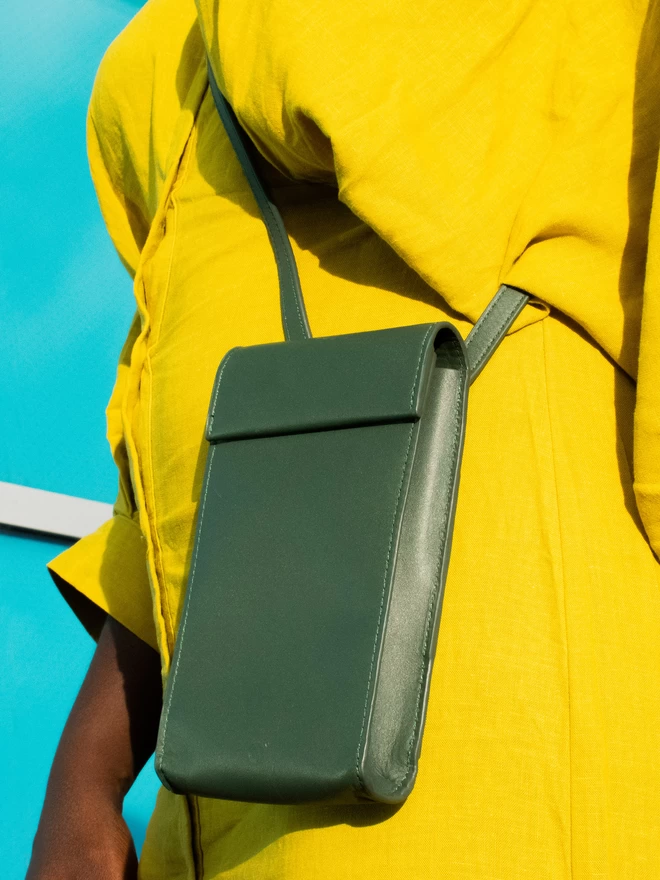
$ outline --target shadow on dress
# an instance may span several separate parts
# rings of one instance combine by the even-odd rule
[[[660,136],[660,93],[657,86],[660,81],[660,2],[650,1],[641,33],[636,62],[633,107],[631,163],[628,178],[628,234],[623,253],[619,277],[619,297],[624,307],[624,328],[621,356],[623,362],[638,363],[641,310],[646,267],[650,221],[658,163]],[[634,396],[629,378],[620,371],[615,388],[615,404],[618,432],[618,459],[627,510],[644,536],[645,530],[638,512],[632,485],[634,477],[633,456],[634,438],[633,434]]]

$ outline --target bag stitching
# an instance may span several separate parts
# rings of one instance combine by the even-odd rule
[[[436,329],[436,325],[432,323],[429,327],[423,339],[420,354],[411,392],[410,405],[412,407],[414,402],[415,392],[417,388],[417,384],[420,373],[426,352],[426,347],[430,334]]]
[[[411,423],[407,447],[395,504],[395,510],[391,528],[382,589],[377,628],[370,664],[370,668],[356,759],[356,772],[360,782],[359,760],[362,744],[362,738],[365,728],[367,707],[376,651],[381,627],[387,581],[394,535],[394,530],[398,515],[402,489],[410,453],[415,423]],[[176,683],[194,585],[199,546],[197,541],[190,579],[190,585],[182,627],[179,648],[175,665],[172,675],[172,682],[163,723],[163,732],[161,752],[161,764],[168,726],[170,709]],[[231,349],[218,376],[211,412],[210,424],[212,429],[218,395],[222,378],[229,362],[239,348]],[[431,325],[427,331],[421,346],[411,399],[412,406],[415,389],[426,349],[427,340],[436,325]],[[199,532],[202,528],[210,480],[207,479],[200,513]],[[212,444],[209,466],[210,474],[216,446]]]
[[[503,308],[507,310],[504,318],[498,326],[494,334],[490,334],[490,343],[475,360],[470,362],[471,373],[476,373],[482,365],[494,351],[501,341],[500,336],[502,330],[508,323],[512,323],[522,311],[528,300],[515,304],[513,308],[507,306],[505,302],[502,306],[503,299],[507,290],[513,290],[503,285],[483,313],[466,341],[468,354],[475,344],[478,348],[480,338],[486,331],[486,320],[491,311],[496,308]],[[510,318],[513,312],[513,320]]]
[[[365,731],[367,710],[376,652],[381,628],[387,583],[390,566],[391,553],[394,537],[394,531],[398,516],[400,499],[410,453],[415,423],[412,423],[410,428],[407,447],[395,504],[395,510],[391,528],[388,549],[385,566],[377,627],[372,653],[366,691],[362,722],[356,756],[355,768],[358,781],[363,789],[364,785],[359,765],[363,742],[363,735]]]
[[[215,410],[221,382],[223,375],[229,362],[233,356],[241,347],[235,347],[227,354],[222,367],[218,376],[210,414],[208,430],[212,431],[214,426]]]
[[[364,785],[359,767],[359,763],[363,742],[363,735],[365,731],[367,710],[376,652],[381,628],[388,574],[390,567],[391,552],[394,538],[394,531],[398,516],[400,498],[409,458],[415,422],[410,427],[407,447],[395,504],[395,510],[391,528],[387,554],[386,558],[377,626],[371,658],[364,705],[362,721],[356,757],[355,769],[358,780],[363,789]],[[436,325],[430,325],[422,342],[414,381],[411,394],[411,407],[413,402],[416,385],[426,351],[427,342],[432,332],[436,329]]]
[[[491,338],[491,343],[482,353],[474,363],[472,370],[474,373],[488,357],[490,353],[492,353],[499,343],[499,336],[503,328],[506,326],[510,319],[510,314],[507,314],[498,326],[493,338]]]
[[[223,375],[230,360],[233,356],[241,348],[240,346],[230,350],[226,357],[223,365],[217,378],[210,413],[208,430],[213,432],[217,400]],[[415,375],[411,389],[410,406],[412,407],[414,403],[415,394],[425,355],[428,340],[432,332],[436,329],[436,325],[434,324],[429,326],[422,342]]]
[[[409,777],[412,763],[411,756],[414,744],[417,740],[418,728],[421,717],[422,689],[424,681],[424,665],[422,668],[418,684],[417,701],[413,732],[406,756],[406,772],[401,782],[395,787],[394,791],[401,789],[406,783]],[[462,409],[465,391],[462,386],[454,407],[455,424],[452,451],[452,463],[455,474],[460,433],[461,421],[458,417]],[[424,657],[427,651],[434,608],[440,583],[441,564],[437,571],[433,592],[430,598],[426,621],[422,655]],[[442,538],[442,547],[446,545],[449,522],[448,512],[451,506],[451,499],[449,504],[445,506],[445,520]],[[453,345],[455,352],[460,353],[459,345]]]
[[[486,319],[489,314],[498,304],[500,302],[503,295],[504,287],[501,287],[486,308],[479,318],[470,335],[473,340],[478,339],[481,333],[483,333]]]
[[[169,714],[177,677],[184,639],[194,583],[199,547],[199,541],[196,545],[190,581],[190,587],[186,604],[186,609],[182,626],[180,642],[175,667],[173,673],[172,683],[163,724],[163,732],[161,752],[161,768],[162,766],[162,753],[165,747],[165,743],[169,718]],[[200,516],[199,531],[201,532],[204,516],[205,508],[210,481],[207,478]],[[209,474],[210,474],[216,447],[212,444],[209,466]]]

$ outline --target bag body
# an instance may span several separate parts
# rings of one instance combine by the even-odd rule
[[[274,803],[377,801],[396,804],[407,797],[415,780],[449,556],[465,427],[468,388],[528,300],[526,293],[502,286],[465,342],[451,323],[439,323],[312,339],[287,234],[251,163],[243,133],[208,71],[216,105],[264,217],[277,262],[285,342],[232,349],[218,367],[206,428],[209,449],[185,604],[166,687],[156,755],[156,770],[164,785],[173,792],[235,800]]]
[[[232,799],[288,803],[361,797],[394,803],[406,797],[414,782],[454,512],[466,411],[468,368],[464,343],[451,324],[432,324],[229,351],[218,371],[207,428],[210,449],[186,602],[167,692],[157,762],[159,776],[171,790]]]

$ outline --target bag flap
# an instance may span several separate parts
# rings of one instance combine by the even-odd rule
[[[345,335],[315,338],[302,341],[274,343],[232,349],[221,362],[216,378],[206,430],[207,440],[215,442],[343,427],[412,420],[420,417],[434,356],[434,340],[441,329],[452,325],[439,323],[403,327]]]

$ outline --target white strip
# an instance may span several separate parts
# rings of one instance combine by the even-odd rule
[[[0,481],[0,525],[73,538],[79,538],[91,533],[112,516],[113,512],[112,505],[72,496]]]

